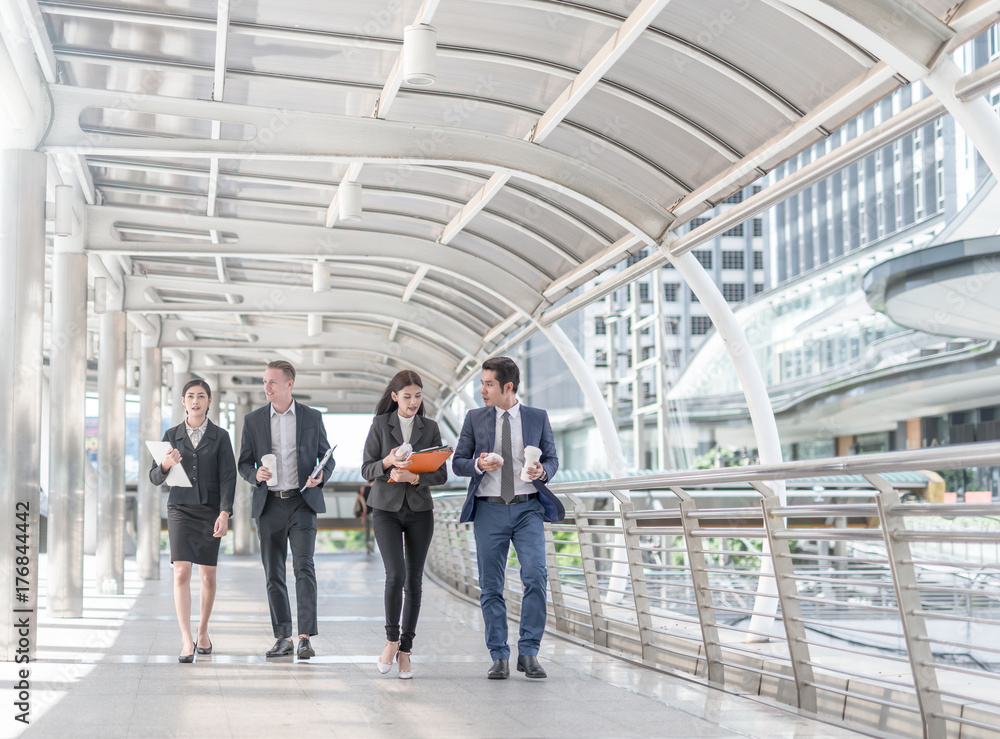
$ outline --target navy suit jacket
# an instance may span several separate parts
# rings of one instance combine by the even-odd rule
[[[483,452],[493,452],[495,445],[496,423],[496,409],[492,407],[475,408],[467,413],[453,459],[453,470],[458,475],[471,477],[466,500],[461,511],[460,523],[474,520],[477,501],[475,494],[483,478],[475,469],[475,462]],[[522,427],[522,438],[525,446],[538,446],[542,452],[540,461],[549,481],[554,478],[558,468],[558,458],[553,435],[546,411],[522,405],[519,414]],[[534,480],[534,484],[544,509],[543,520],[551,522],[562,521],[566,514],[563,505],[542,481]]]
[[[272,453],[271,424],[270,419],[271,403],[245,415],[238,466],[239,474],[254,487],[252,505],[252,517],[259,520],[267,499],[268,487],[266,482],[258,482],[255,476],[263,455]],[[305,484],[311,472],[330,446],[320,412],[294,400],[295,406],[296,430],[296,453],[299,489]],[[302,492],[302,497],[314,512],[323,513],[326,509],[322,486],[329,480],[336,462],[332,456],[323,469],[323,482]]]

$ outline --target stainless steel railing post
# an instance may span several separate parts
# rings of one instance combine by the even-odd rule
[[[917,699],[921,714],[925,739],[943,739],[948,735],[941,696],[938,690],[937,672],[924,618],[920,613],[922,608],[916,575],[909,543],[900,534],[906,531],[903,517],[892,512],[892,507],[900,505],[900,496],[891,484],[877,474],[864,475],[880,492],[876,498],[901,621]]]
[[[703,542],[692,534],[698,526],[697,519],[690,517],[690,513],[697,509],[697,503],[677,488],[670,488],[681,497],[679,507],[693,589],[708,670],[708,680],[719,685],[725,685],[724,666],[715,610],[711,593],[706,560],[702,548]]]
[[[766,495],[761,501],[764,525],[767,535],[780,606],[798,699],[798,707],[815,713],[817,709],[817,697],[809,648],[800,604],[788,540],[775,535],[787,529],[784,516],[772,514],[771,510],[781,505],[780,499],[773,495]],[[764,489],[762,484],[757,490]]]

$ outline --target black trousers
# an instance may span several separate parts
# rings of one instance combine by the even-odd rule
[[[388,641],[400,641],[400,650],[410,653],[420,609],[423,571],[433,534],[434,524],[433,510],[411,512],[405,501],[398,512],[373,509],[374,532],[382,557],[386,575],[384,598],[386,625],[386,637]]]
[[[296,593],[298,634],[317,635],[317,584],[313,557],[317,532],[316,514],[300,496],[284,499],[269,495],[263,511],[257,523],[273,631],[275,638],[293,636],[291,611],[285,579],[287,552],[291,547]]]

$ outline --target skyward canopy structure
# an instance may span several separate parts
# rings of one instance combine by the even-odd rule
[[[562,308],[559,302],[632,254],[653,246],[653,256],[631,275],[663,265],[667,248],[678,256],[716,232],[707,226],[676,243],[673,230],[816,141],[894,88],[927,75],[948,51],[996,18],[996,5],[988,2],[686,0],[629,2],[305,2],[61,2],[10,0],[4,3],[8,55],[2,85],[11,126],[30,130],[23,146],[47,154],[47,200],[56,201],[55,185],[70,185],[77,196],[72,233],[89,256],[90,279],[100,278],[97,310],[120,310],[183,371],[211,374],[222,392],[257,383],[262,363],[283,354],[303,372],[297,387],[334,412],[368,410],[389,376],[407,366],[425,376],[428,400],[440,409],[474,376],[483,357],[504,351],[602,292],[594,287]],[[924,116],[941,113],[936,103],[920,107]]]

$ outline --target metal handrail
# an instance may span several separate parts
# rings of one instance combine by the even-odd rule
[[[964,716],[960,692],[947,690],[952,675],[982,680],[995,693],[1000,686],[1000,675],[977,669],[974,660],[962,667],[936,661],[934,649],[951,660],[956,654],[943,648],[960,644],[933,637],[955,632],[953,627],[928,633],[928,623],[963,624],[1000,630],[1000,579],[1000,539],[988,523],[986,532],[963,528],[970,517],[1000,517],[1000,505],[905,503],[882,474],[905,470],[1000,465],[1000,442],[781,464],[693,471],[550,485],[552,491],[569,497],[566,522],[546,526],[551,627],[609,650],[632,655],[651,666],[683,671],[744,693],[748,685],[765,697],[842,720],[847,716],[862,728],[884,730],[882,712],[889,711],[899,731],[935,739],[957,733],[961,725],[987,726],[1000,733],[1000,717]],[[445,582],[468,597],[479,595],[471,529],[457,520],[458,497],[445,495],[436,509],[439,529],[432,547],[430,566]],[[872,484],[871,503],[785,503],[772,494],[770,481],[859,474]],[[692,486],[746,487],[744,494],[760,498],[760,507],[723,507],[726,496],[688,493]],[[879,679],[864,657],[910,665],[909,681]],[[629,491],[662,491],[676,498],[678,506],[636,509],[646,496],[631,497]],[[511,571],[504,596],[515,614],[520,604],[520,579]],[[885,638],[899,640],[898,654],[890,657],[863,645],[884,643]],[[833,522],[827,527],[788,527],[789,521],[823,517]],[[982,662],[999,651],[961,644]],[[713,529],[711,522],[726,518],[752,521],[752,528],[727,523]],[[844,711],[846,702],[879,706],[879,710]],[[979,562],[967,558],[985,547],[988,554]],[[776,602],[780,605],[776,619],[764,606]],[[672,526],[642,526],[671,518]],[[867,520],[848,529],[847,518]],[[974,576],[983,591],[968,586]],[[598,509],[601,498],[612,504]],[[732,643],[741,634],[746,643]]]

